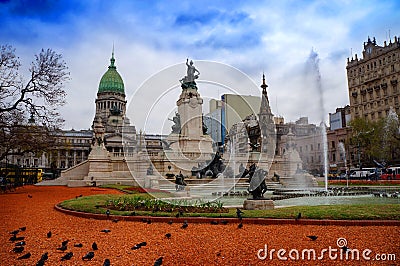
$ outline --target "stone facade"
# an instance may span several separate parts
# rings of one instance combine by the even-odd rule
[[[362,117],[375,122],[379,119],[387,116],[391,106],[395,110],[397,114],[400,114],[400,87],[399,83],[400,77],[400,39],[396,36],[393,43],[390,39],[389,44],[385,41],[383,46],[378,46],[374,37],[372,41],[369,37],[367,42],[364,42],[363,58],[358,58],[357,54],[350,59],[347,59],[347,74],[351,114],[352,118]]]

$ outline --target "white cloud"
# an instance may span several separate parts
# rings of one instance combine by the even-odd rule
[[[382,44],[389,29],[393,35],[400,35],[400,25],[398,21],[399,7],[395,1],[317,1],[306,2],[298,1],[273,1],[219,2],[211,1],[202,3],[178,2],[114,2],[82,2],[79,9],[68,9],[68,13],[55,21],[51,18],[31,17],[22,19],[18,16],[12,17],[0,31],[0,42],[14,44],[21,52],[20,57],[29,62],[40,49],[50,47],[63,54],[70,68],[72,81],[67,86],[67,105],[61,109],[66,122],[66,128],[85,129],[91,126],[94,114],[94,103],[100,79],[107,69],[114,42],[117,69],[124,80],[127,99],[151,76],[169,66],[181,63],[188,57],[195,60],[209,60],[231,65],[240,69],[255,82],[254,94],[260,93],[261,73],[265,71],[272,111],[285,117],[287,121],[294,121],[300,116],[309,116],[311,122],[318,123],[319,117],[315,102],[319,100],[314,89],[305,83],[304,66],[312,48],[318,52],[320,60],[321,81],[323,85],[325,116],[348,103],[346,72],[346,57],[350,56],[350,50],[360,55],[363,43],[368,36],[376,36],[378,43]],[[176,99],[171,96],[170,111],[174,108]],[[223,81],[230,84],[239,81],[232,79]],[[202,74],[208,72],[198,63]],[[132,124],[140,123],[131,117]],[[184,68],[176,76],[184,75]],[[26,41],[23,36],[30,36]]]

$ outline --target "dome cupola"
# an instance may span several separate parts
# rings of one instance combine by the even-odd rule
[[[119,73],[117,72],[116,67],[114,64],[115,62],[114,56],[114,52],[113,50],[112,55],[112,56],[110,60],[111,63],[106,72],[102,77],[100,81],[99,86],[98,93],[109,92],[114,92],[124,94],[124,84],[122,79]]]

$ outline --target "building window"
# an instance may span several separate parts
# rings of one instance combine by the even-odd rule
[[[336,154],[334,153],[332,153],[332,161],[335,162],[336,160]]]
[[[311,143],[310,148],[312,152],[313,150],[313,145]]]
[[[320,150],[320,143],[317,144],[317,149]]]
[[[333,149],[335,149],[335,141],[333,141],[331,142],[332,148]]]

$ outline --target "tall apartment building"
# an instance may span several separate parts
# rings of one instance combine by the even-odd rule
[[[400,87],[398,83],[400,76],[400,38],[394,36],[394,43],[390,39],[389,44],[385,41],[383,46],[377,45],[375,38],[371,41],[370,37],[364,44],[364,49],[362,53],[362,58],[359,59],[355,53],[355,58],[347,59],[347,72],[351,115],[352,119],[362,117],[372,121],[375,121],[388,115],[390,107],[394,108],[397,114],[400,114]]]
[[[210,108],[210,112],[204,116],[204,122],[208,129],[207,133],[212,137],[215,142],[221,145],[224,144],[226,133],[229,132],[233,125],[240,122],[248,116],[251,115],[260,110],[261,102],[261,97],[257,96],[245,95],[223,94],[220,100],[211,99],[209,103]]]

